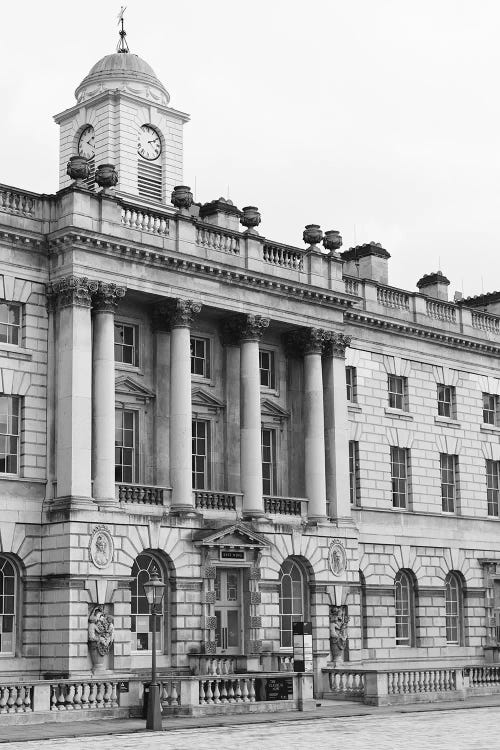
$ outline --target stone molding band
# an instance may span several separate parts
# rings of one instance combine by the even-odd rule
[[[47,301],[47,306],[49,310],[61,309],[67,307],[76,306],[88,308],[93,307],[98,311],[114,311],[120,298],[124,297],[126,289],[113,283],[109,283],[72,275],[49,283],[46,287]]]

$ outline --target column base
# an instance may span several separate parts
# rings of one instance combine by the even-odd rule
[[[99,510],[105,511],[107,510],[111,510],[114,512],[124,512],[125,510],[115,498],[93,498],[94,505],[97,505]]]
[[[91,510],[95,508],[95,503],[91,497],[81,496],[69,496],[55,497],[48,508],[51,512],[54,511],[74,509]]]
[[[306,525],[309,526],[314,526],[323,525],[327,524],[329,521],[325,514],[320,516],[309,516],[307,519]]]
[[[264,510],[258,509],[253,510],[243,510],[242,518],[244,521],[261,520],[267,520],[268,516]]]
[[[170,515],[175,516],[188,516],[197,517],[203,514],[193,506],[188,504],[183,505],[179,505],[171,506],[170,511]]]

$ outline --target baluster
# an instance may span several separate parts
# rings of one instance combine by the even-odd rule
[[[240,684],[240,680],[236,678],[236,682],[235,699],[236,703],[241,703],[242,701],[242,696]]]
[[[180,705],[180,693],[178,689],[177,682],[173,681],[172,680],[171,687],[171,705]]]
[[[102,708],[103,706],[104,690],[104,686],[102,682],[98,682],[100,683],[97,683],[96,706],[98,708]]]
[[[105,706],[108,706],[110,702],[112,691],[112,683],[108,682],[104,684],[104,689],[103,702]]]
[[[200,680],[199,683],[199,704],[203,706],[206,702],[204,685],[204,681]]]
[[[89,702],[90,686],[88,682],[84,682],[82,685],[82,709],[88,709],[89,707]]]
[[[14,713],[16,709],[15,710],[15,705],[17,698],[17,687],[12,685],[9,689],[9,695],[7,703],[8,708],[7,711],[9,713]]]
[[[220,695],[220,699],[222,704],[228,703],[228,698],[226,680],[222,680],[221,683]]]
[[[249,685],[249,700],[251,703],[255,702],[255,678],[250,678]]]
[[[206,689],[206,702],[209,704],[213,704],[214,702],[213,698],[212,681],[208,679]]]
[[[241,698],[242,702],[249,702],[248,685],[248,678],[242,678],[242,683]]]
[[[81,710],[82,706],[81,707],[82,697],[83,687],[82,683],[76,683],[75,685],[75,689],[74,702],[73,700],[75,710]]]
[[[120,704],[118,704],[118,699],[117,684],[118,683],[115,682],[111,683],[111,688],[110,703],[111,707],[116,707]]]
[[[58,710],[57,705],[57,686],[55,685],[51,685],[51,697],[50,701],[51,705],[50,710],[52,711],[56,711]],[[0,702],[0,713],[2,712],[1,709],[1,699]]]
[[[25,686],[24,704],[23,708],[24,712],[32,712],[32,691],[33,687],[31,686]]]
[[[169,684],[165,681],[161,680],[160,682],[159,680],[159,688],[160,700],[161,704],[165,703],[169,704],[169,695],[168,690]]]
[[[405,694],[408,692],[408,673],[403,671],[402,676],[402,693]]]
[[[213,697],[213,703],[216,704],[220,704],[220,691],[219,689],[220,681],[221,680],[218,679],[214,680]]]
[[[65,685],[63,684],[59,684],[58,701],[58,710],[61,711],[66,710],[65,701]]]
[[[235,694],[234,689],[233,680],[229,679],[228,682],[229,687],[228,692],[228,702],[231,703],[235,703]]]
[[[75,688],[74,684],[71,683],[67,688],[66,697],[66,709],[69,710],[73,710],[74,706],[73,704],[74,698]]]

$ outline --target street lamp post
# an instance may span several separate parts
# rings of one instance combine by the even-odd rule
[[[159,685],[157,681],[156,660],[156,616],[161,606],[164,594],[164,583],[160,578],[156,569],[157,568],[153,568],[150,579],[144,586],[145,594],[149,605],[152,617],[152,678],[150,683],[146,724],[146,729],[151,730],[162,730],[161,705],[159,691]]]

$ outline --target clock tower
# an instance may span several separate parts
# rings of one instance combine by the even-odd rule
[[[53,118],[60,125],[60,188],[66,187],[72,181],[66,174],[66,165],[71,156],[80,155],[88,158],[91,169],[87,187],[95,189],[94,177],[95,169],[101,164],[114,164],[119,176],[117,191],[152,202],[168,203],[173,187],[182,183],[183,149],[183,124],[189,120],[189,116],[170,107],[169,93],[146,62],[122,45],[116,53],[105,56],[94,65],[75,91],[76,104]]]

